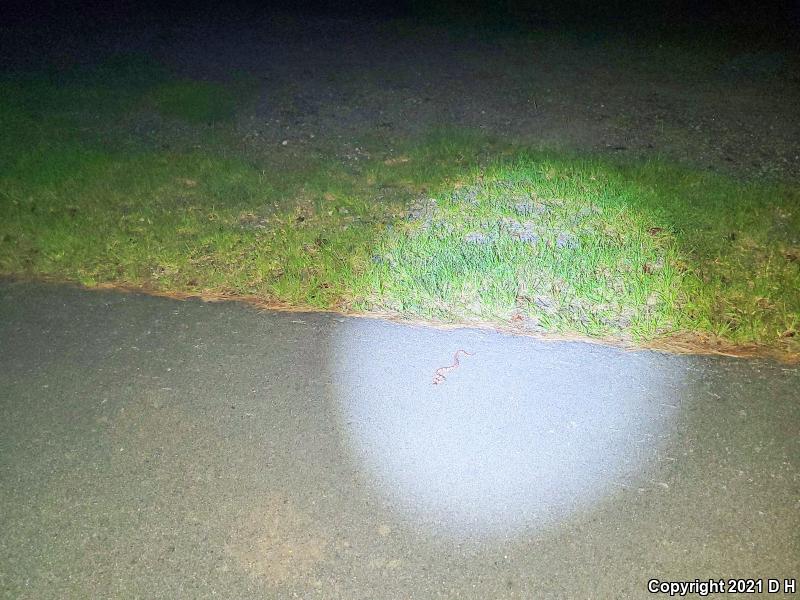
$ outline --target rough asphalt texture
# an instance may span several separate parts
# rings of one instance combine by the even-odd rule
[[[0,288],[0,590],[6,598],[647,598],[646,581],[719,577],[788,578],[800,576],[800,369],[768,362],[637,353],[578,343],[546,343],[482,331],[442,331],[326,315],[268,313],[237,304],[209,304],[5,281]],[[448,365],[459,347],[471,352],[439,387],[429,384],[436,368]]]

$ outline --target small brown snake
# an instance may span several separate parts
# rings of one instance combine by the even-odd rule
[[[435,374],[432,381],[433,385],[437,385],[441,384],[446,380],[445,373],[450,371],[458,367],[460,363],[458,357],[459,353],[464,353],[463,354],[468,356],[472,356],[473,354],[462,349],[458,349],[455,353],[453,357],[454,363],[451,365],[443,367],[436,369]]]

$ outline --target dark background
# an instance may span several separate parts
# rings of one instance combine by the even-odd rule
[[[162,2],[154,0],[113,0],[89,2],[42,0],[35,2],[12,0],[4,3],[2,19],[6,25],[33,25],[67,27],[78,25],[112,27],[149,20],[212,18],[225,20],[256,17],[276,10],[309,14],[378,17],[406,17],[430,21],[517,29],[567,27],[597,29],[620,28],[640,31],[644,29],[659,30],[666,28],[692,30],[710,27],[733,30],[746,34],[795,38],[800,24],[800,0],[661,0],[657,1],[611,0],[415,0],[386,1],[376,0],[300,0],[258,1],[252,0],[177,2]]]

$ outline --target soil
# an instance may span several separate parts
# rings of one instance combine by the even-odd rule
[[[381,147],[390,158],[393,140],[422,133],[433,127],[465,127],[532,145],[646,157],[657,156],[742,177],[763,177],[797,181],[800,177],[800,59],[786,50],[704,47],[693,41],[676,44],[642,43],[623,38],[596,40],[560,35],[489,37],[432,27],[407,27],[401,22],[287,18],[212,27],[190,26],[148,42],[129,40],[191,76],[224,80],[242,72],[257,77],[262,85],[257,101],[241,115],[238,125],[242,138],[253,147],[292,153],[310,148],[324,153],[334,146],[340,157],[356,163],[366,155],[365,145]]]
[[[191,77],[224,81],[245,75],[258,81],[258,96],[238,117],[237,130],[247,150],[282,154],[288,159],[312,151],[336,155],[355,164],[375,151],[391,159],[394,141],[439,127],[464,127],[538,146],[647,158],[656,156],[745,178],[756,177],[795,181],[800,180],[800,56],[787,47],[708,44],[686,39],[679,43],[619,36],[591,37],[577,34],[479,35],[476,31],[414,26],[405,21],[323,17],[311,18],[287,14],[256,18],[217,18],[136,26],[68,36],[57,44],[43,42],[40,31],[21,32],[15,49],[5,59],[14,63],[48,62],[62,65],[91,62],[118,52],[146,52]]]

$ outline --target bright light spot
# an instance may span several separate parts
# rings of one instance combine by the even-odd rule
[[[372,482],[407,516],[457,535],[506,534],[513,530],[544,526],[597,502],[611,490],[619,490],[655,459],[663,427],[675,411],[678,383],[663,375],[659,355],[648,353],[626,354],[614,349],[581,344],[543,344],[527,339],[474,331],[443,332],[398,326],[369,320],[351,320],[334,343],[334,371],[350,448]],[[449,372],[443,385],[430,385],[436,368],[450,364],[457,349],[473,352],[474,356],[460,356],[460,367]]]

